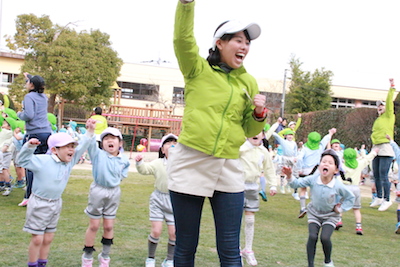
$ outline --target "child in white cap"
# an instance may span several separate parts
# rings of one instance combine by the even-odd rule
[[[50,136],[48,140],[48,144],[51,154],[34,154],[35,150],[40,143],[39,139],[33,138],[26,142],[19,153],[18,160],[21,166],[32,171],[35,177],[35,181],[32,186],[32,190],[27,207],[26,220],[23,230],[32,234],[31,241],[29,247],[29,267],[46,266],[51,243],[55,234],[62,206],[62,201],[61,196],[67,184],[72,168],[77,162],[81,156],[89,146],[91,137],[95,142],[94,135],[95,120],[89,119],[86,124],[88,129],[88,134],[81,139],[80,145],[69,135],[65,133],[57,133]]]
[[[105,267],[109,266],[110,259],[109,255],[114,235],[114,223],[119,205],[121,192],[120,187],[121,180],[127,177],[130,163],[128,158],[121,152],[122,146],[122,133],[116,128],[108,127],[101,133],[100,137],[102,149],[98,147],[95,138],[87,149],[92,163],[92,171],[94,179],[90,187],[88,205],[84,211],[90,217],[89,225],[86,231],[85,238],[84,253],[82,256],[82,266],[87,267],[91,267],[93,263],[93,256],[95,237],[103,218],[103,234],[101,242],[103,245],[102,252],[97,255],[101,266]]]
[[[139,173],[143,175],[154,175],[155,179],[154,190],[150,197],[149,205],[151,226],[151,232],[148,238],[148,257],[146,260],[146,267],[155,267],[155,254],[161,233],[163,220],[165,221],[168,227],[169,238],[168,243],[167,257],[162,263],[161,267],[173,267],[173,258],[175,246],[175,225],[171,202],[168,189],[168,178],[166,168],[168,158],[168,154],[170,148],[176,145],[178,137],[171,133],[164,136],[161,140],[159,151],[159,158],[147,163],[143,162],[143,154],[141,153],[135,157],[136,167]]]

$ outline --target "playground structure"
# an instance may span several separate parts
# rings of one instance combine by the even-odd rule
[[[124,140],[124,149],[131,152],[136,151],[136,147],[139,143],[140,139],[145,138],[148,140],[147,145],[147,151],[158,151],[161,138],[166,134],[171,133],[179,135],[181,127],[182,116],[173,115],[173,109],[161,109],[150,107],[137,107],[117,105],[113,104],[103,109],[103,114],[107,119],[108,125],[119,129],[123,135]],[[85,122],[92,114],[76,107],[76,105],[64,103],[59,106],[58,117],[59,121],[66,125],[71,120],[83,125]]]

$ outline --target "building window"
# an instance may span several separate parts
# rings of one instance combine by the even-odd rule
[[[13,82],[18,75],[19,74],[16,74],[0,72],[1,76],[0,86],[7,87]]]
[[[175,104],[184,104],[184,88],[180,87],[175,87],[173,88],[173,92],[172,103]]]
[[[121,89],[122,94],[121,95],[122,98],[131,99],[141,100],[156,101],[158,100],[159,92],[159,85],[151,84],[132,83],[130,82],[117,82],[118,85]]]

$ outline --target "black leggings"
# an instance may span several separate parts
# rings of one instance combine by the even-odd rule
[[[316,249],[316,244],[318,240],[319,231],[321,227],[321,226],[315,223],[311,223],[308,225],[309,231],[309,236],[307,244],[308,267],[314,267],[314,261]],[[331,260],[331,253],[332,249],[331,236],[334,230],[334,226],[333,226],[329,224],[324,224],[322,227],[321,236],[320,238],[322,245],[325,258],[325,263],[329,263]]]

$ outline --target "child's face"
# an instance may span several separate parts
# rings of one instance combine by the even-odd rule
[[[335,161],[333,157],[329,155],[324,155],[326,156],[322,157],[320,164],[318,168],[322,178],[333,178],[334,174],[335,174],[338,172],[338,168],[336,166]]]
[[[336,151],[340,151],[341,149],[340,144],[338,143],[333,143],[335,144],[331,144],[331,148]]]
[[[246,139],[254,146],[258,146],[261,145],[262,141],[262,140],[264,136],[263,132],[262,132],[257,135],[251,138]]]
[[[114,156],[116,156],[119,154],[119,150],[121,146],[122,148],[122,141],[119,137],[109,134],[108,134],[102,138],[102,146],[104,150]]]
[[[63,162],[69,162],[72,160],[73,156],[75,153],[75,145],[74,143],[70,143],[70,144],[60,147],[52,147],[51,150],[53,154],[57,155],[58,158]]]
[[[10,130],[11,128],[7,121],[5,120],[4,119],[2,127],[3,129],[7,129]]]
[[[294,130],[294,129],[296,125],[297,124],[292,124],[288,127],[293,130]]]
[[[285,136],[286,140],[291,141],[292,141],[294,136],[291,134],[289,134]]]
[[[171,141],[164,143],[161,149],[161,151],[165,156],[165,158],[168,158],[168,152],[170,147],[177,144],[177,142],[175,141]]]

